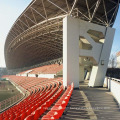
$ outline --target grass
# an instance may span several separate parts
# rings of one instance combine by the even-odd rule
[[[0,81],[0,101],[2,101],[16,95],[20,93],[16,88],[17,87],[15,87],[8,81]]]

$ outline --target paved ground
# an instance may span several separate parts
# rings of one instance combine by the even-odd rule
[[[110,91],[109,93],[109,90],[105,88],[90,88],[87,86],[88,82],[89,81],[86,81],[80,85],[80,90],[84,92],[84,93],[87,97],[92,107],[94,112],[96,115],[98,120],[120,120],[120,110],[111,93]]]
[[[90,88],[87,86],[88,82],[88,81],[83,82],[85,83],[80,83],[80,90],[74,90],[72,95],[72,99],[70,100],[69,105],[66,109],[67,111],[65,115],[63,115],[61,119],[66,120],[97,120],[120,120],[120,110],[112,95],[108,90],[109,89],[103,88]]]
[[[82,120],[86,119],[84,120],[88,119],[86,120],[92,119],[96,119],[96,117],[93,111],[91,110],[93,109],[86,109],[88,108],[92,107],[91,106],[85,95],[82,91],[78,90],[74,90],[71,98],[69,102],[69,104],[67,108],[66,109],[67,113],[66,111],[66,114],[62,115],[62,118],[60,119],[65,120]]]

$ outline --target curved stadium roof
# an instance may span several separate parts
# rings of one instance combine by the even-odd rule
[[[6,40],[5,47],[5,55],[6,65],[8,69],[13,69],[25,67],[30,66],[50,60],[56,59],[62,57],[62,26],[62,22],[63,18],[67,15],[70,15],[76,18],[95,23],[100,25],[112,27],[114,23],[117,13],[119,6],[119,4],[120,0],[33,0],[29,5],[23,12],[15,22],[14,24],[10,30]]]

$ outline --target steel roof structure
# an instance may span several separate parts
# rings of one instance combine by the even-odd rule
[[[62,21],[65,16],[69,15],[73,17],[77,18],[97,24],[102,25],[108,27],[112,27],[114,23],[117,13],[119,6],[119,4],[120,0],[33,0],[29,5],[18,18],[15,22],[8,34],[5,45],[5,55],[6,65],[8,69],[13,69],[25,67],[30,66],[50,60],[56,59],[62,57],[63,37],[63,27],[62,29],[63,24]]]

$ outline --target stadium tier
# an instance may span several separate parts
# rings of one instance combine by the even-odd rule
[[[13,83],[18,87],[19,86],[25,89],[26,91],[26,98],[25,98],[20,102],[14,106],[13,106],[7,110],[0,114],[0,120],[25,120],[38,120],[39,117],[57,100],[57,101],[50,111],[47,114],[47,115],[42,116],[42,120],[47,119],[48,115],[52,117],[52,119],[59,119],[62,115],[67,104],[69,100],[73,90],[73,85],[72,83],[70,87],[69,85],[67,89],[65,92],[63,91],[62,78],[56,78],[52,79],[42,78],[29,77],[17,76],[13,75],[11,76],[5,76]],[[62,94],[63,94],[61,97],[59,96]],[[29,95],[28,93],[29,90]],[[59,99],[57,98],[60,97]]]
[[[55,75],[62,73],[63,65],[55,64],[51,64],[53,65],[47,65],[35,68],[25,71],[18,73],[17,76],[22,76],[35,77],[37,77],[35,76],[39,77],[54,78]]]
[[[70,16],[86,21],[104,26],[108,26],[112,27],[114,23],[117,13],[119,6],[119,0],[66,0],[32,0],[32,1],[15,22],[11,29],[10,30],[6,40],[5,47],[5,57],[6,65],[8,69],[15,69],[20,68],[27,67],[45,62],[63,57],[63,18],[64,18],[69,15]],[[92,37],[95,33],[91,33]]]

